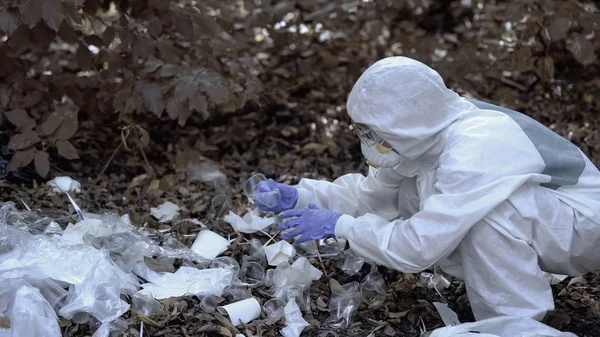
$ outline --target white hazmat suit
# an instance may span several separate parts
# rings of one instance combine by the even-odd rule
[[[370,169],[368,175],[347,174],[332,182],[302,179],[297,186],[299,198],[296,208],[305,208],[310,203],[344,214],[336,223],[334,235],[347,240],[355,252],[378,263],[403,272],[416,273],[433,266],[439,266],[447,273],[464,280],[474,315],[477,320],[503,315],[542,319],[546,312],[554,308],[550,283],[543,272],[575,276],[600,268],[600,172],[577,147],[534,120],[515,111],[461,97],[446,87],[440,75],[422,63],[403,57],[390,57],[375,63],[362,75],[353,88],[347,103],[347,110],[353,122],[367,125],[393,147],[402,157],[402,163],[392,168]]]

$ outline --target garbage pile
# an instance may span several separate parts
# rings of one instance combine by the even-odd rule
[[[262,316],[269,325],[285,320],[286,326],[280,332],[285,337],[298,336],[309,324],[301,314],[310,310],[309,288],[312,282],[321,278],[324,273],[310,263],[309,258],[338,255],[344,246],[332,239],[295,245],[277,239],[275,231],[277,219],[253,209],[242,217],[230,211],[222,219],[232,227],[231,233],[261,233],[269,239],[245,238],[248,254],[238,261],[229,256],[219,256],[227,251],[233,239],[226,238],[208,229],[199,221],[194,221],[201,229],[190,248],[162,231],[133,225],[127,215],[87,213],[79,208],[69,193],[79,192],[81,185],[67,176],[49,182],[56,193],[63,193],[70,199],[77,214],[65,214],[59,217],[49,216],[42,211],[28,209],[20,210],[11,202],[0,204],[0,321],[0,336],[61,337],[58,318],[68,319],[77,324],[89,324],[93,329],[93,337],[115,336],[128,327],[122,316],[130,310],[139,315],[151,316],[164,310],[161,300],[192,295],[200,299],[202,310],[209,314],[217,312],[227,316],[234,327],[246,324]],[[349,326],[361,300],[360,285],[356,282],[339,287],[330,304],[332,326]],[[176,205],[167,202],[151,210],[158,222],[172,221],[180,210]],[[268,288],[269,300],[253,296],[253,290],[260,286]],[[372,293],[383,290],[366,286]]]

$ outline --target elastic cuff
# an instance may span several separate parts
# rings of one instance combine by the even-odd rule
[[[351,216],[345,214],[340,217],[336,223],[335,228],[335,235],[337,238],[341,238],[348,239],[350,234],[350,230],[355,221],[355,218]]]
[[[301,209],[308,208],[308,206],[311,200],[312,195],[311,191],[308,190],[303,188],[296,188],[298,193],[298,199],[294,208],[295,209]]]

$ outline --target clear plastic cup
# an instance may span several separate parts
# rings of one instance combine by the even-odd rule
[[[159,302],[155,299],[151,293],[138,292],[133,294],[132,299],[132,305],[134,310],[143,315],[148,317],[161,312],[164,306]]]
[[[365,260],[361,257],[357,255],[353,250],[349,249],[344,253],[339,261],[339,268],[346,274],[350,276],[357,274],[362,268],[364,264]]]
[[[259,285],[263,281],[265,277],[265,271],[263,267],[257,262],[248,261],[243,263],[239,273],[239,277],[240,281],[247,285],[251,287]]]
[[[351,326],[353,318],[359,307],[361,302],[361,296],[358,282],[353,282],[342,285],[340,289],[332,289],[331,299],[329,305],[330,316],[326,319],[325,323],[332,328],[339,329],[347,328]]]
[[[57,312],[66,304],[68,291],[59,285],[51,279],[42,279],[30,282],[37,288],[38,288],[42,296],[46,299],[53,309]]]
[[[222,257],[218,257],[213,260],[210,265],[210,268],[216,268],[231,269],[232,271],[233,279],[234,279],[238,276],[240,269],[239,263],[234,259],[230,257],[224,256]]]
[[[385,282],[382,276],[377,270],[365,276],[360,285],[360,290],[362,301],[369,305],[370,308],[376,307],[381,305],[385,302],[386,286]]]
[[[243,189],[245,195],[251,203],[259,202],[267,207],[272,208],[276,206],[280,203],[281,199],[281,195],[279,190],[276,185],[271,182],[262,174],[258,173],[253,175],[244,183]],[[268,184],[270,191],[260,191],[259,185],[263,180]]]
[[[275,298],[269,300],[264,303],[263,307],[263,311],[266,317],[265,322],[268,326],[276,323],[284,316],[284,309],[287,303],[283,299]]]

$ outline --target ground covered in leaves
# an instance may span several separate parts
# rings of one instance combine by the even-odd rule
[[[491,4],[465,0],[437,2],[410,1],[395,7],[392,1],[359,2],[355,1],[278,1],[273,6],[280,17],[279,28],[270,26],[268,35],[259,30],[247,52],[262,66],[256,75],[262,86],[257,99],[232,112],[211,115],[207,120],[190,119],[183,129],[175,120],[136,118],[137,126],[119,130],[123,125],[80,115],[79,132],[70,138],[81,158],[74,161],[55,161],[50,168],[50,176],[69,175],[82,182],[82,192],[75,197],[80,206],[90,212],[110,211],[130,215],[133,222],[141,226],[160,227],[149,211],[167,200],[181,206],[181,218],[197,218],[224,236],[232,230],[218,218],[226,207],[242,214],[246,204],[241,195],[241,184],[252,172],[260,172],[281,182],[294,183],[303,178],[332,179],[345,173],[365,171],[358,141],[349,130],[344,103],[353,83],[369,64],[385,56],[402,55],[419,59],[440,71],[449,86],[459,93],[517,109],[535,118],[578,145],[596,164],[600,165],[600,79],[596,51],[598,47],[598,16],[596,6],[572,1],[514,1]],[[429,330],[443,325],[431,302],[444,300],[437,293],[417,282],[418,277],[380,268],[388,284],[386,303],[377,308],[361,308],[351,328],[341,331],[332,330],[322,324],[327,315],[324,304],[329,301],[329,280],[360,280],[368,270],[350,278],[338,270],[336,257],[323,261],[328,274],[310,288],[312,314],[304,317],[313,325],[304,336],[418,336],[421,319]],[[554,286],[557,310],[546,319],[551,326],[583,336],[600,335],[600,273],[592,273]],[[167,300],[164,315],[145,319],[147,336],[196,336],[227,335],[220,327],[234,330],[222,316],[203,313],[196,298]],[[33,208],[73,210],[64,197],[50,193],[32,168],[22,168],[5,174],[0,186],[4,201],[25,202]],[[457,281],[441,293],[463,322],[473,319],[463,285]],[[205,173],[212,161],[228,178],[232,203],[224,206],[212,202],[223,186],[206,183]],[[248,335],[277,336],[280,326],[269,326],[257,320],[239,331]],[[189,245],[199,228],[187,221],[174,225],[172,235]],[[5,167],[13,153],[4,146],[15,132],[3,125],[1,162]],[[90,328],[63,321],[65,336],[87,336]],[[128,312],[129,336],[137,336],[140,316]],[[236,244],[226,253],[238,258],[246,253],[243,245]],[[259,287],[253,294],[263,300],[269,299]]]

